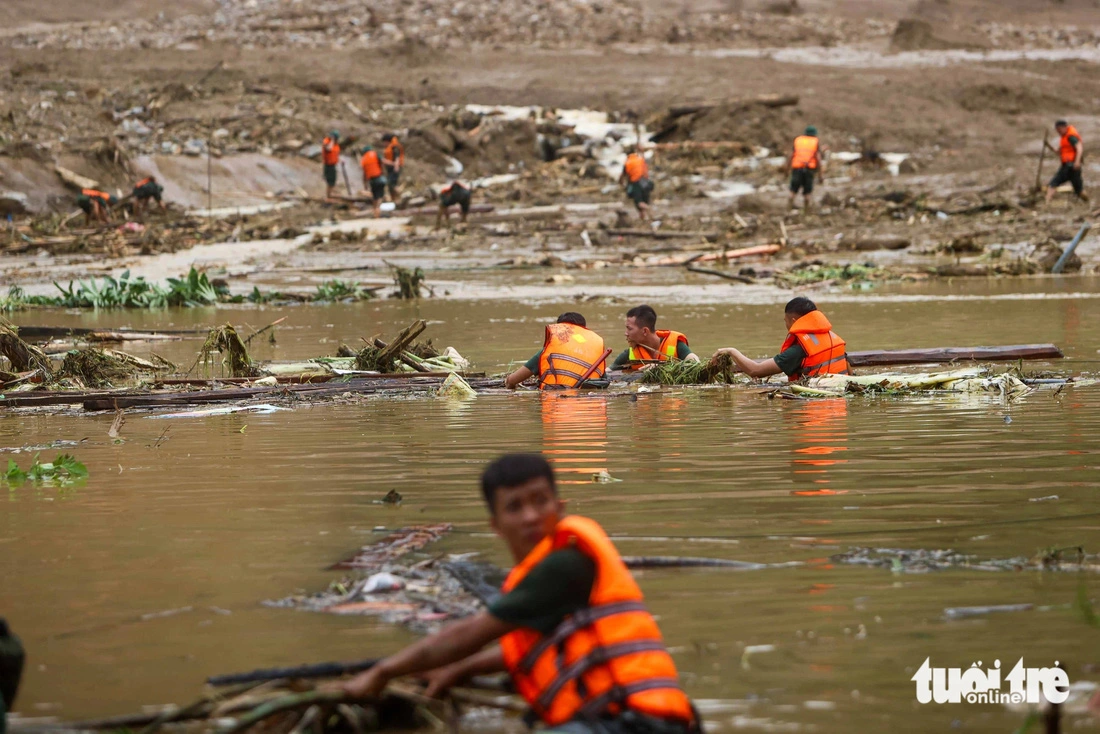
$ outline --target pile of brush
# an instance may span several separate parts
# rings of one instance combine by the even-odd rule
[[[515,698],[495,692],[469,688],[452,690],[444,700],[426,697],[421,686],[405,681],[392,682],[380,699],[369,701],[358,700],[331,686],[318,686],[304,677],[272,677],[268,674],[282,671],[255,671],[255,673],[221,677],[225,679],[247,679],[242,683],[210,687],[205,695],[187,706],[166,708],[159,712],[127,715],[87,721],[51,724],[52,732],[124,730],[149,734],[165,729],[192,733],[235,734],[251,730],[319,734],[361,734],[380,731],[448,730],[447,721],[454,721],[464,713],[459,707],[476,707],[480,718],[489,709],[518,713],[525,708]],[[303,667],[338,668],[335,664]],[[337,670],[327,676],[341,675]]]
[[[729,355],[722,354],[707,362],[671,360],[658,363],[651,366],[643,372],[639,381],[646,384],[677,385],[733,384],[738,371]]]

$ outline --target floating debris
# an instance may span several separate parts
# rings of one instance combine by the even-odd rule
[[[1100,572],[1100,554],[1085,554],[1081,548],[1075,546],[1070,548],[1049,549],[1031,557],[1018,557],[1003,559],[981,559],[977,556],[964,554],[950,549],[934,550],[857,547],[830,557],[833,562],[839,563],[887,568],[897,573],[921,573],[957,569],[988,571],[1048,570],[1057,571],[1085,571]],[[1074,551],[1072,560],[1063,559],[1063,553],[1068,550]]]
[[[84,464],[78,461],[71,454],[60,454],[52,463],[41,463],[37,454],[29,470],[22,471],[13,459],[9,459],[7,469],[3,475],[3,479],[10,485],[19,485],[29,482],[37,484],[59,485],[66,486],[88,477],[88,471]]]
[[[208,365],[212,362],[212,355],[215,351],[226,355],[223,364],[229,368],[230,377],[252,377],[257,376],[257,370],[243,342],[232,325],[226,323],[224,326],[212,329],[200,351],[200,361]]]

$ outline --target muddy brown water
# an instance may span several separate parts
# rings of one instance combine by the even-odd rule
[[[1041,390],[1009,405],[986,395],[805,402],[770,400],[751,389],[680,389],[635,396],[483,395],[472,401],[370,398],[348,404],[319,404],[271,414],[159,420],[136,412],[127,419],[121,444],[106,437],[111,415],[10,413],[0,416],[0,458],[28,464],[37,449],[73,451],[92,471],[87,483],[66,489],[19,487],[0,498],[0,608],[30,653],[18,710],[22,715],[73,718],[136,711],[143,705],[190,701],[207,675],[263,666],[366,657],[395,650],[413,636],[375,620],[264,608],[260,601],[323,588],[334,575],[322,569],[375,538],[373,528],[450,520],[458,528],[432,550],[455,553],[477,551],[503,565],[508,559],[488,532],[475,481],[484,463],[505,450],[544,450],[555,460],[571,510],[598,518],[630,554],[684,554],[803,565],[758,571],[666,570],[640,572],[640,580],[693,696],[701,700],[713,730],[850,731],[854,721],[885,731],[1011,731],[1024,717],[998,706],[917,705],[910,677],[929,655],[935,664],[963,668],[978,660],[1068,665],[1071,681],[1096,680],[1100,631],[1089,627],[1070,609],[1079,579],[1069,574],[950,571],[910,574],[832,564],[828,557],[851,547],[949,548],[987,558],[1030,556],[1049,546],[1100,546],[1100,504],[1096,499],[1100,389]],[[1090,279],[906,286],[819,295],[821,303],[853,349],[1054,341],[1071,357],[1057,369],[1076,373],[1096,371],[1100,308]],[[490,373],[537,351],[542,323],[564,310],[579,310],[617,346],[626,302],[424,301],[313,307],[176,311],[152,314],[58,314],[51,323],[181,327],[230,321],[258,326],[288,315],[275,343],[256,348],[259,358],[303,359],[425,317],[439,345],[453,345]],[[713,304],[655,297],[664,325],[685,331],[702,354],[732,343],[761,356],[774,353],[782,334],[778,303]],[[1034,603],[1032,610],[946,622],[947,606]],[[171,342],[154,348],[177,362],[192,359],[197,342]],[[406,497],[400,508],[373,504],[394,487]],[[603,469],[622,482],[595,485],[589,476]],[[775,650],[743,655],[752,645],[772,645]],[[43,323],[43,314],[22,315],[22,323]]]

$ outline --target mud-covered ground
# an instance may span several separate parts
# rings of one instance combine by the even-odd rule
[[[1038,249],[1050,240],[1064,246],[1092,211],[1067,193],[1045,208],[1032,195],[1043,134],[1055,117],[1068,117],[1089,142],[1097,120],[1100,8],[1085,0],[1054,2],[803,0],[656,3],[649,0],[547,3],[507,0],[494,4],[422,2],[194,2],[163,5],[135,0],[123,3],[4,4],[9,23],[0,36],[0,189],[25,194],[28,214],[16,213],[7,238],[3,284],[35,284],[151,254],[210,242],[294,237],[320,221],[363,217],[363,204],[325,205],[316,145],[329,128],[371,143],[387,130],[400,133],[409,154],[400,206],[434,205],[433,189],[461,168],[465,180],[511,173],[515,181],[487,181],[474,202],[496,206],[459,234],[431,231],[432,216],[420,214],[400,231],[318,243],[331,250],[518,251],[541,263],[549,253],[604,263],[631,263],[662,250],[785,244],[773,261],[754,263],[750,278],[820,259],[859,263],[884,259],[893,276],[1039,273],[1050,263]],[[551,115],[517,120],[467,108],[472,104],[594,109],[614,123],[642,125],[664,143],[651,162],[660,231],[691,231],[705,236],[669,240],[614,234],[638,226],[598,154],[567,149],[586,140]],[[137,177],[157,173],[175,210],[148,218],[145,232],[87,231],[79,218],[59,227],[76,193],[53,170],[57,164],[123,195]],[[806,124],[815,124],[833,154],[871,154],[872,161],[833,156],[813,214],[790,212],[778,158]],[[280,203],[289,208],[209,222],[181,211]],[[524,209],[564,203],[600,204],[585,214],[523,214]],[[348,186],[356,196],[363,185],[353,156],[347,156]],[[756,103],[765,95],[795,96],[798,104],[777,107]],[[546,163],[538,145],[543,138],[568,153]],[[702,103],[713,107],[677,118],[669,108]],[[727,143],[722,147],[667,148],[683,141]],[[1041,180],[1056,168],[1048,153]],[[1099,171],[1086,160],[1086,184]],[[1084,269],[1094,269],[1086,240]],[[898,154],[882,164],[873,153]]]

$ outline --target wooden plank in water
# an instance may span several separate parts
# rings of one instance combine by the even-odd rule
[[[1065,356],[1055,344],[1031,344],[990,347],[954,347],[881,351],[848,352],[848,361],[851,366],[883,366],[938,363],[962,361],[1003,361],[1059,359]]]

